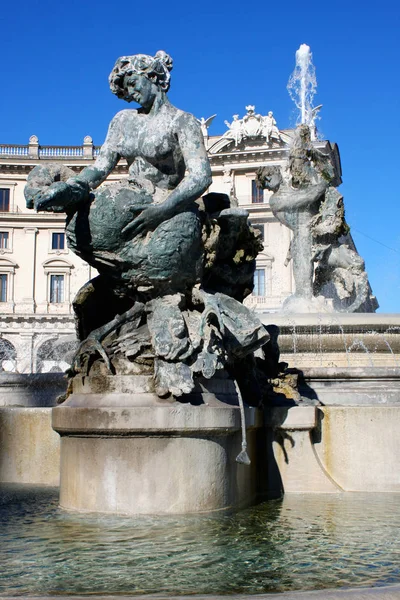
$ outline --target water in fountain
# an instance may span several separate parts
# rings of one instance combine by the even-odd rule
[[[393,357],[394,362],[396,367],[400,367],[400,363],[399,362],[396,358],[396,356],[390,343],[389,340],[386,339],[385,335],[391,336],[394,334],[399,334],[400,332],[400,326],[389,326],[386,330],[382,335],[384,343],[386,344],[390,351]]]
[[[296,52],[296,65],[295,69],[290,77],[287,87],[289,93],[296,106],[299,110],[299,115],[297,120],[297,124],[305,124],[310,127],[312,135],[315,140],[315,121],[318,117],[317,114],[319,107],[313,107],[313,99],[317,89],[317,84],[315,68],[312,61],[312,54],[309,46],[303,43]]]
[[[359,339],[355,339],[352,343],[348,348],[348,352],[350,353],[354,350],[360,350],[364,352],[368,355],[368,362],[370,367],[374,367],[374,363],[371,354],[363,341]]]
[[[0,595],[49,595],[62,596],[67,593],[88,596],[95,594],[233,594],[253,594],[338,587],[381,586],[398,583],[400,579],[399,559],[400,541],[398,534],[399,504],[397,494],[295,494],[239,512],[169,517],[134,517],[69,514],[57,508],[57,490],[2,485],[0,489],[0,521],[3,537],[0,552],[2,567],[0,574]]]

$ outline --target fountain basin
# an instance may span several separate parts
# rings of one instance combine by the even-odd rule
[[[350,313],[268,314],[260,315],[261,321],[267,326],[273,324],[279,329],[278,342],[281,354],[281,360],[288,362],[290,367],[307,370],[312,367],[336,368],[367,367],[387,367],[400,368],[400,314]]]
[[[326,482],[333,481],[329,491],[400,491],[398,460],[400,452],[400,440],[397,424],[400,418],[400,372],[394,368],[325,368],[315,367],[311,369],[304,369],[300,389],[303,396],[317,402],[320,406],[277,406],[267,408],[264,427],[248,414],[250,442],[254,444],[253,436],[257,441],[257,450],[252,445],[248,451],[253,462],[258,455],[261,461],[258,472],[259,494],[279,495],[284,488],[285,493],[327,491]],[[158,409],[152,413],[166,416],[157,423],[166,429],[161,438],[157,437],[156,420],[148,419],[149,407],[143,406],[146,399],[141,397],[141,407],[130,407],[131,413],[123,412],[128,406],[99,406],[93,405],[93,415],[98,415],[97,421],[91,421],[91,436],[96,444],[107,446],[107,437],[126,447],[129,427],[138,444],[144,444],[139,431],[147,423],[148,433],[159,445],[178,445],[178,435],[183,434],[188,448],[198,446],[194,454],[187,454],[187,461],[192,460],[192,470],[187,477],[191,482],[198,469],[198,452],[203,452],[202,445],[207,444],[231,464],[240,450],[239,418],[236,407],[223,404],[223,410],[214,399],[214,405],[204,406],[180,405],[180,417],[176,413],[176,407],[158,399]],[[51,429],[51,408],[23,408],[4,406],[0,408],[0,482],[59,485],[60,436]],[[68,430],[79,445],[83,443],[81,413],[90,418],[84,408],[77,406],[73,409],[63,405],[53,410],[57,414],[63,414],[64,425],[59,421],[54,422],[66,444]],[[116,427],[117,421],[111,421],[111,431],[104,433],[104,419],[118,413],[121,423]],[[116,380],[114,392],[106,398],[109,405],[111,397],[123,397],[126,391]],[[232,454],[228,461],[224,447],[229,439],[232,443]],[[196,442],[195,430],[200,424],[204,430]],[[254,496],[254,487],[249,486],[248,500]],[[210,394],[206,402],[213,404]],[[213,439],[213,426],[217,437]],[[239,464],[240,469],[250,470]]]

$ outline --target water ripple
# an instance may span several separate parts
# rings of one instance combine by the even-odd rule
[[[59,509],[57,490],[2,485],[0,492],[0,524],[2,540],[0,548],[0,593],[9,595],[46,594],[136,594],[161,592],[172,594],[250,594],[346,586],[389,585],[400,581],[400,503],[396,494],[295,495],[286,497],[281,501],[271,501],[238,513],[158,518],[146,517],[134,518],[66,513]]]

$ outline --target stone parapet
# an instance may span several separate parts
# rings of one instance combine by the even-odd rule
[[[317,400],[324,405],[349,406],[359,406],[396,405],[400,407],[400,368],[394,367],[365,367],[337,367],[323,368],[319,367],[303,368],[300,380],[300,393],[304,396]]]
[[[57,397],[65,393],[67,386],[67,380],[63,373],[47,373],[25,374],[2,372],[0,375],[0,406],[31,407],[51,407],[56,405]]]

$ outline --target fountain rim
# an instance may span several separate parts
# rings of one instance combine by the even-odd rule
[[[380,326],[388,328],[395,326],[400,327],[400,313],[344,313],[340,312],[324,313],[288,313],[282,312],[264,312],[257,314],[264,325],[292,326],[336,326],[340,325],[345,326],[363,326],[367,327]]]
[[[305,380],[334,380],[338,382],[345,380],[358,380],[369,381],[382,380],[389,381],[387,380],[399,381],[400,377],[400,367],[376,366],[371,367],[361,366],[331,367],[304,367],[298,370]]]
[[[56,595],[23,595],[24,600],[75,600],[109,600],[113,598],[120,600],[230,600],[245,600],[249,599],[260,600],[301,600],[302,598],[306,600],[319,599],[323,596],[326,600],[382,600],[395,600],[400,599],[400,583],[387,586],[373,587],[339,588],[331,588],[312,590],[301,590],[288,592],[257,594],[239,594],[217,595],[213,594],[189,595],[151,594],[129,595],[107,595],[103,594],[95,595],[64,594]],[[12,596],[0,594],[0,600],[21,600],[21,596]]]

